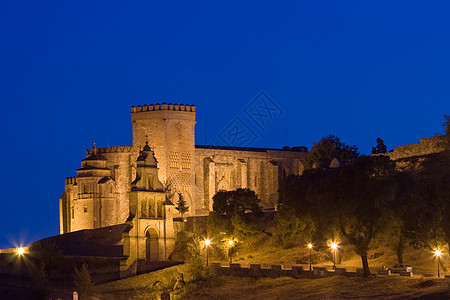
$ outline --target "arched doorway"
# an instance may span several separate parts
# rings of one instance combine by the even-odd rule
[[[149,228],[146,233],[146,260],[150,260],[154,261],[159,260],[159,240],[157,231],[153,228]]]

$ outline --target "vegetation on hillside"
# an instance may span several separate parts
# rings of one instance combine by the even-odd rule
[[[368,254],[380,239],[389,236],[391,245],[396,253],[398,262],[402,264],[404,249],[408,244],[418,249],[430,250],[435,249],[447,250],[450,242],[450,172],[446,170],[450,164],[450,143],[445,151],[424,158],[419,167],[399,170],[394,162],[386,154],[386,147],[381,139],[377,138],[377,146],[372,149],[375,155],[369,156],[359,155],[356,146],[348,146],[337,137],[332,135],[323,138],[315,144],[303,162],[306,168],[301,176],[294,175],[286,176],[280,184],[278,208],[273,224],[274,228],[270,229],[258,208],[259,201],[252,191],[244,190],[217,193],[214,197],[214,211],[210,213],[208,228],[210,234],[236,236],[241,240],[262,233],[273,235],[279,246],[286,249],[297,246],[299,240],[313,243],[316,251],[328,249],[331,242],[352,245],[355,252],[360,256],[365,276],[370,274]],[[445,138],[449,136],[449,119],[443,126],[446,133]]]

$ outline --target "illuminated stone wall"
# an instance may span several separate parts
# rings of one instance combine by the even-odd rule
[[[158,177],[163,184],[170,183],[173,191],[182,193],[189,207],[186,216],[206,215],[212,208],[212,198],[219,190],[233,190],[239,188],[248,188],[255,191],[261,200],[264,207],[271,208],[275,207],[278,197],[277,191],[279,182],[285,175],[300,174],[303,170],[300,161],[306,154],[305,149],[281,149],[209,147],[195,145],[195,105],[160,104],[131,107],[133,146],[120,146],[88,149],[81,169],[77,170],[79,176],[67,178],[64,192],[60,199],[60,215],[61,233],[84,229],[89,229],[124,223],[129,216],[131,183],[136,177],[136,159],[146,143],[152,148],[158,163]],[[85,165],[96,165],[100,169],[92,170],[83,170]],[[99,161],[91,160],[94,155],[102,156]],[[172,200],[176,204],[178,196]]]
[[[195,208],[197,214],[205,214],[212,210],[212,198],[218,191],[225,190],[233,190],[239,188],[248,188],[256,192],[261,201],[261,205],[267,208],[274,208],[278,199],[278,184],[282,177],[291,174],[301,174],[303,170],[300,160],[306,155],[306,152],[295,151],[287,149],[285,150],[277,150],[257,148],[237,149],[222,147],[215,147],[197,146],[195,158],[195,170],[196,178],[195,182],[196,198],[200,200],[196,204]]]
[[[433,137],[421,138],[419,143],[415,144],[408,144],[399,146],[395,148],[393,152],[388,153],[392,160],[404,159],[405,158],[417,156],[421,156],[440,152],[444,150],[443,142],[443,138],[444,137],[440,136]]]
[[[159,177],[162,183],[166,185],[170,183],[173,190],[182,193],[188,205],[194,207],[195,203],[194,179],[195,179],[193,164],[195,145],[195,106],[178,104],[164,104],[149,105],[139,106],[131,108],[131,115],[133,131],[133,146],[138,147],[144,147],[146,140],[152,148],[158,161],[159,173]]]

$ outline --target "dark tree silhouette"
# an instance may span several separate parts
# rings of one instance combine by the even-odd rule
[[[74,281],[74,285],[76,289],[79,294],[81,299],[88,299],[91,295],[94,284],[92,277],[87,264],[83,262],[83,265],[79,268],[75,268]]]
[[[382,156],[376,157],[361,157],[352,167],[343,169],[339,176],[336,208],[340,230],[346,238],[354,247],[356,252],[361,258],[365,276],[369,276],[370,272],[367,257],[371,241],[391,224],[389,224],[391,211],[390,208],[394,202],[398,191],[398,187],[394,178],[395,170],[395,165],[388,157]]]
[[[305,220],[314,220],[314,244],[323,244],[326,240],[336,238],[341,234],[354,247],[357,254],[361,256],[365,276],[370,275],[367,257],[371,241],[375,239],[389,225],[391,218],[391,210],[398,190],[395,178],[395,166],[389,157],[383,156],[364,157],[360,157],[352,164],[332,169],[306,171],[302,176],[289,178],[280,186],[280,207],[290,207],[296,211],[298,218]]]
[[[376,147],[372,147],[372,154],[382,154],[387,153],[387,149],[386,146],[383,141],[379,136],[376,141],[377,141],[377,145]]]
[[[340,138],[333,135],[330,135],[326,137],[322,137],[320,141],[315,143],[305,158],[302,162],[306,169],[312,169],[315,162],[325,167],[328,167],[333,159],[335,158],[339,159],[344,162],[352,161],[359,156],[356,145],[349,146],[342,142]]]
[[[262,212],[259,205],[260,201],[255,192],[248,189],[241,189],[241,188],[234,191],[219,191],[213,198],[213,211],[210,213],[208,222],[209,224],[209,229],[214,233],[226,230],[227,234],[233,234],[243,236],[254,233],[257,229],[262,216]]]

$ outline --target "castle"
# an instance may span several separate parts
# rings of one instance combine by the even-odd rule
[[[60,199],[60,234],[86,229],[93,229],[131,222],[133,226],[128,237],[124,239],[124,253],[136,248],[137,243],[143,244],[135,255],[141,259],[166,259],[173,246],[175,234],[173,224],[173,216],[179,216],[174,205],[178,200],[178,193],[182,194],[189,207],[186,216],[205,216],[212,210],[212,198],[218,191],[248,188],[256,192],[264,208],[273,209],[277,203],[279,182],[285,176],[291,174],[300,174],[303,169],[301,161],[307,152],[306,147],[285,147],[281,149],[253,148],[242,148],[218,146],[204,146],[195,144],[195,125],[196,107],[192,105],[160,103],[131,107],[133,143],[131,146],[120,146],[88,149],[76,176],[65,178],[65,190]],[[167,190],[176,195],[171,199],[166,197]]]

